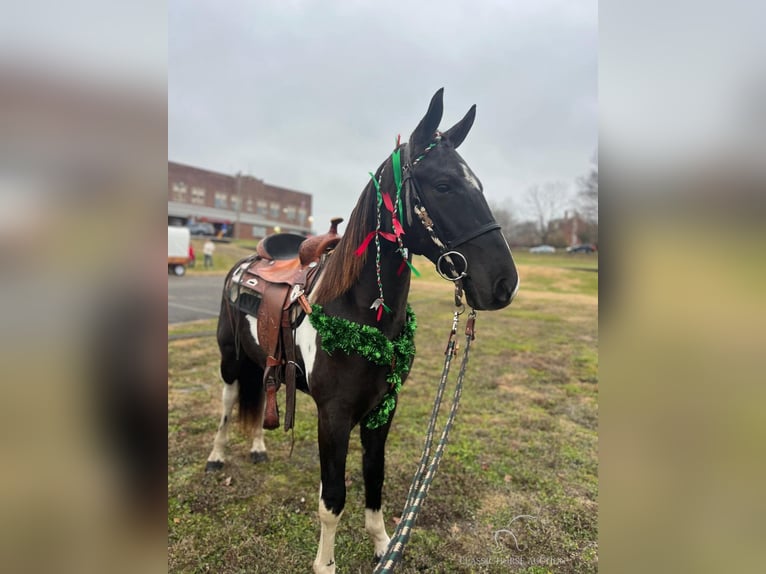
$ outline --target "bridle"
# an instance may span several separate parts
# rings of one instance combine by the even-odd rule
[[[390,158],[396,195],[393,200],[389,193],[381,189],[381,180],[385,165],[381,167],[376,175],[369,173],[376,193],[376,227],[365,238],[355,252],[356,257],[363,255],[371,241],[375,241],[375,266],[378,295],[369,308],[375,310],[379,322],[384,311],[391,312],[385,302],[381,271],[381,237],[399,245],[398,251],[403,259],[398,275],[409,265],[413,273],[418,274],[410,262],[408,251],[402,240],[404,233],[402,223],[405,211],[408,228],[413,227],[413,213],[417,216],[431,240],[438,250],[439,256],[435,264],[437,271],[441,277],[454,283],[455,289],[455,306],[462,308],[463,285],[462,280],[468,276],[469,261],[456,248],[480,236],[502,228],[489,213],[489,220],[475,228],[453,237],[450,227],[434,221],[427,208],[414,168],[432,150],[438,146],[444,138],[437,130],[433,140],[417,158],[412,159],[410,144],[397,145]],[[393,233],[385,232],[381,229],[382,206],[390,212]]]
[[[456,291],[458,287],[457,282],[468,276],[468,261],[464,255],[455,250],[457,247],[485,234],[502,228],[490,214],[490,220],[482,224],[477,228],[467,231],[455,237],[451,237],[446,233],[450,229],[444,225],[440,225],[430,216],[419,184],[414,172],[414,167],[427,156],[428,152],[437,147],[442,140],[441,132],[436,132],[433,142],[427,146],[423,153],[416,158],[412,160],[410,144],[403,144],[404,162],[401,167],[403,192],[408,226],[412,227],[412,214],[415,213],[440,253],[435,265],[437,271],[442,278],[456,283]],[[446,273],[442,268],[442,263],[446,264],[447,268]],[[456,265],[456,260],[460,260],[460,266]]]

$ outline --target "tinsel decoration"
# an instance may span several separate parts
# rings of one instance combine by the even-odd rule
[[[314,304],[309,319],[321,338],[322,349],[329,354],[339,350],[348,355],[355,353],[377,365],[392,367],[386,379],[390,387],[379,405],[366,416],[363,422],[368,429],[376,429],[386,424],[390,419],[396,406],[396,398],[403,384],[404,375],[408,372],[415,354],[414,338],[417,325],[415,314],[408,303],[406,310],[406,320],[402,331],[396,339],[390,342],[377,328],[367,325],[362,325],[342,318],[329,316],[325,314],[321,305]]]

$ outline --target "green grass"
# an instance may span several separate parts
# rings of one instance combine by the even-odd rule
[[[239,260],[252,254],[257,243],[257,240],[237,240],[229,242],[214,242],[215,246],[215,251],[213,257],[213,269],[204,269],[204,263],[203,246],[206,240],[205,238],[198,238],[194,237],[192,243],[196,258],[196,263],[194,267],[187,268],[187,273],[194,275],[223,275]]]
[[[597,273],[568,268],[587,266],[578,259],[518,254],[522,286],[516,301],[508,310],[480,313],[460,411],[443,459],[398,572],[474,572],[569,573],[596,572],[598,564],[597,529],[598,328],[597,323]],[[289,573],[310,571],[320,531],[316,514],[319,468],[316,440],[316,411],[310,396],[298,396],[294,452],[289,459],[290,436],[278,430],[266,435],[270,462],[254,466],[246,459],[250,441],[234,428],[230,435],[227,467],[220,473],[204,473],[204,464],[212,443],[221,404],[217,349],[214,338],[176,340],[169,343],[168,488],[169,570],[173,572],[248,572]],[[387,446],[384,510],[390,535],[400,511],[419,456],[451,321],[451,288],[433,273],[431,265],[420,259],[416,264],[424,277],[413,280],[411,302],[418,316],[417,355],[411,376],[404,387]],[[371,572],[372,547],[364,531],[361,450],[356,430],[352,436],[347,467],[348,502],[335,539],[338,572]],[[509,528],[517,536],[520,550],[508,534],[495,539],[494,532]],[[169,333],[181,332],[189,326],[170,326]]]

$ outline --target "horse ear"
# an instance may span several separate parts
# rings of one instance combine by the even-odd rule
[[[444,133],[444,135],[452,144],[454,148],[457,148],[464,140],[474,123],[476,111],[476,105],[474,104],[469,110],[462,120],[461,120],[451,128]]]
[[[441,120],[443,109],[443,92],[444,88],[440,88],[434,95],[431,100],[428,110],[423,118],[413,132],[410,138],[410,143],[413,150],[422,151],[432,140]]]

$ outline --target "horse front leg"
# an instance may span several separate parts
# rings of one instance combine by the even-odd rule
[[[316,574],[335,574],[334,548],[336,531],[345,505],[346,492],[345,479],[345,467],[351,426],[350,422],[339,417],[329,415],[320,408],[319,413],[318,436],[320,455],[321,477],[318,511],[321,527],[319,545],[313,569]]]
[[[213,448],[206,462],[206,471],[220,470],[224,465],[225,448],[227,443],[228,426],[231,419],[232,410],[239,397],[239,382],[236,378],[232,383],[224,382],[222,394],[223,411],[214,440]]]
[[[360,423],[360,432],[363,451],[363,473],[365,485],[365,528],[374,545],[374,561],[379,560],[385,552],[389,543],[390,539],[386,531],[382,508],[382,489],[384,481],[385,446],[390,425],[390,421],[386,425],[372,430],[365,427],[364,422]]]

